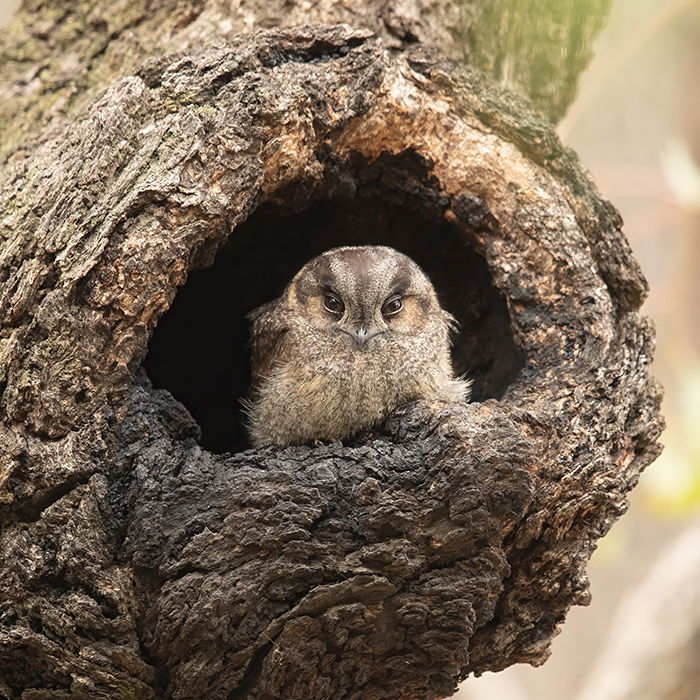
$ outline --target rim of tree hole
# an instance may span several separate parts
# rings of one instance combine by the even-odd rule
[[[620,230],[621,222],[546,123],[522,100],[472,71],[446,65],[422,51],[390,55],[370,32],[340,25],[269,31],[201,52],[155,59],[102,94],[54,151],[37,149],[36,163],[77,162],[89,152],[89,171],[78,166],[55,175],[54,202],[35,202],[36,242],[3,254],[13,263],[3,281],[14,344],[7,344],[3,402],[6,435],[24,445],[11,454],[13,474],[29,476],[27,489],[12,492],[5,520],[31,534],[44,523],[68,538],[56,556],[62,568],[16,598],[15,637],[1,652],[7,662],[29,638],[38,658],[8,672],[6,684],[18,689],[31,671],[38,687],[69,687],[78,671],[98,690],[124,688],[137,697],[376,698],[443,697],[465,676],[523,661],[540,664],[569,606],[587,602],[586,562],[597,540],[626,508],[626,493],[658,451],[660,389],[647,375],[654,340],[651,324],[637,313],[647,286]],[[242,450],[238,398],[247,388],[244,313],[275,296],[301,264],[329,246],[359,242],[387,243],[411,255],[430,275],[446,307],[462,322],[454,351],[456,367],[475,378],[475,401],[465,405],[411,404],[390,417],[378,434],[344,445]],[[75,620],[73,643],[56,650],[45,618],[26,633],[27,600],[58,587],[50,606]],[[65,472],[43,470],[47,459],[65,464]],[[20,294],[19,273],[31,289],[46,293]]]

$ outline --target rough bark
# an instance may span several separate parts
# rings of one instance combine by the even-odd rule
[[[174,20],[129,2],[130,21],[104,26],[109,9],[95,8],[79,31],[40,8],[48,24],[26,23],[47,54],[62,59],[17,81],[18,64],[5,63],[14,96],[3,106],[7,128],[1,164],[0,339],[2,530],[0,537],[0,688],[7,697],[433,698],[448,695],[459,678],[519,662],[541,663],[568,607],[588,600],[585,565],[597,539],[626,508],[626,493],[657,453],[659,389],[648,375],[654,336],[649,322],[637,313],[646,285],[620,230],[621,222],[550,128],[524,101],[474,71],[447,64],[421,46],[394,52],[370,30],[335,24],[273,29],[216,44],[198,43],[204,22],[224,22],[217,3],[191,6]],[[365,240],[393,243],[428,268],[449,309],[462,321],[455,361],[475,378],[476,401],[464,406],[412,404],[391,417],[381,430],[342,445],[240,451],[236,433],[214,439],[208,411],[198,421],[166,390],[153,388],[151,377],[171,365],[158,381],[195,376],[182,398],[197,416],[203,403],[233,418],[236,393],[245,389],[243,313],[273,295],[302,258],[330,245]],[[197,316],[228,335],[200,337]],[[225,339],[190,353],[199,337]],[[136,67],[150,41],[159,55]]]
[[[41,0],[26,0],[14,23],[0,35],[0,84],[4,96],[0,106],[0,127],[3,133],[1,155],[17,148],[28,130],[59,112],[80,112],[112,79],[133,73],[146,58],[159,54],[190,50],[205,43],[229,40],[261,29],[331,21],[371,29],[390,51],[401,51],[417,45],[439,49],[445,57],[469,63],[530,98],[538,109],[557,122],[574,99],[579,75],[591,59],[593,43],[607,16],[612,0],[360,0],[340,3],[335,0],[244,0],[233,3],[228,0],[121,0],[111,3],[89,3],[85,0],[56,0],[48,5]],[[15,118],[21,109],[26,118]]]

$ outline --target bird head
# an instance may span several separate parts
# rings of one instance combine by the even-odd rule
[[[294,278],[286,290],[287,303],[303,308],[305,322],[319,331],[335,334],[338,339],[365,351],[379,346],[388,338],[400,334],[414,334],[423,328],[430,315],[439,314],[442,320],[450,317],[440,307],[433,286],[418,265],[408,257],[391,248],[382,246],[348,247],[330,249],[307,263]]]

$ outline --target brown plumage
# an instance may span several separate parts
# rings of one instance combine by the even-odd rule
[[[252,385],[246,405],[251,442],[257,446],[270,443],[281,445],[302,444],[310,441],[343,439],[379,423],[396,408],[418,398],[460,402],[469,398],[469,381],[453,378],[449,336],[454,319],[440,307],[434,288],[422,270],[410,258],[387,246],[337,247],[318,256],[305,265],[287,286],[281,297],[252,311]]]

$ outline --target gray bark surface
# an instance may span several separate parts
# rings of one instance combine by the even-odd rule
[[[596,542],[627,507],[626,494],[658,452],[660,390],[649,375],[654,329],[638,311],[647,289],[612,206],[602,200],[573,155],[524,101],[473,70],[451,64],[423,45],[390,47],[385,32],[339,24],[312,24],[243,35],[239,24],[279,24],[279,18],[241,5],[227,17],[218,3],[106,6],[96,6],[81,19],[68,5],[30,4],[5,36],[0,169],[0,408],[0,693],[9,698],[435,698],[449,695],[460,678],[520,662],[541,663],[570,605],[587,602],[586,563]],[[213,344],[195,359],[185,349],[197,314],[225,328],[294,271],[293,257],[354,239],[353,235],[393,243],[420,259],[462,324],[454,360],[474,376],[477,401],[467,405],[409,404],[379,430],[342,445],[237,451],[237,442],[207,450],[207,427],[149,376],[174,359],[182,374],[231,366],[244,391],[238,360],[219,360]],[[179,309],[196,285],[219,274],[231,285],[224,294],[201,292],[191,316]],[[340,8],[322,17],[294,5],[308,20],[349,19]],[[204,400],[221,410],[236,397],[213,392]]]

